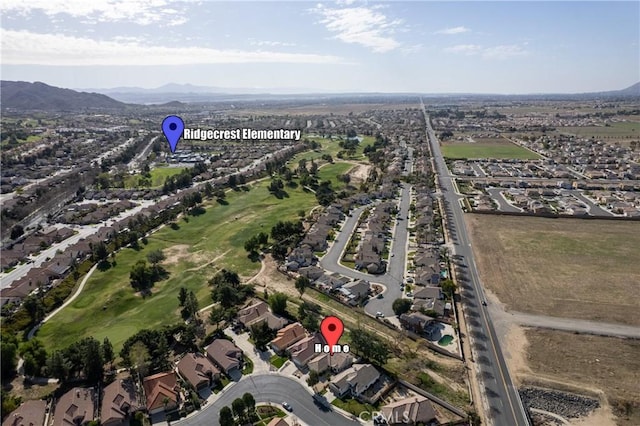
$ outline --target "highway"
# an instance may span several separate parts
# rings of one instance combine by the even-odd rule
[[[485,300],[483,288],[477,270],[469,237],[468,237],[459,197],[455,192],[453,182],[445,163],[438,141],[432,128],[424,104],[422,104],[426,125],[426,131],[444,205],[447,222],[454,254],[463,258],[462,262],[468,266],[459,270],[465,273],[457,275],[462,288],[461,294],[475,356],[474,360],[479,371],[480,388],[486,398],[489,421],[498,426],[528,425],[529,423],[516,388],[513,384],[490,317],[486,306],[481,303]]]
[[[323,411],[315,405],[308,390],[295,380],[278,374],[268,373],[245,376],[236,384],[222,391],[214,402],[204,406],[201,411],[186,419],[173,423],[183,426],[218,426],[219,410],[224,406],[231,407],[232,401],[247,392],[251,393],[257,403],[267,403],[280,404],[287,401],[292,407],[292,415],[308,425],[317,426],[355,426],[361,424],[356,421],[347,419],[336,411]]]

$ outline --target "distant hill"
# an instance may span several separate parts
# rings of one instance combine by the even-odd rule
[[[127,105],[102,94],[81,92],[47,85],[41,82],[0,81],[0,104],[3,109],[10,108],[24,110],[45,110],[68,111],[78,111],[90,109],[122,109]]]
[[[621,90],[606,92],[602,92],[603,95],[607,96],[611,96],[634,97],[640,97],[640,82]]]

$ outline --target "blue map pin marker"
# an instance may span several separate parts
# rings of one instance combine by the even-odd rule
[[[162,129],[165,136],[170,146],[171,154],[175,152],[178,142],[182,135],[184,128],[184,124],[183,120],[179,116],[172,115],[165,118],[162,123]]]

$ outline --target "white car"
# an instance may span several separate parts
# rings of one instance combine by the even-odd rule
[[[378,311],[377,313],[376,311],[376,318],[383,318],[386,316],[383,313]]]

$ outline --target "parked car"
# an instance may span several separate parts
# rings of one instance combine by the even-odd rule
[[[376,318],[384,318],[385,315],[381,312],[380,311],[376,312]]]
[[[287,402],[282,402],[282,406],[288,411],[291,412],[293,411],[291,405]]]

